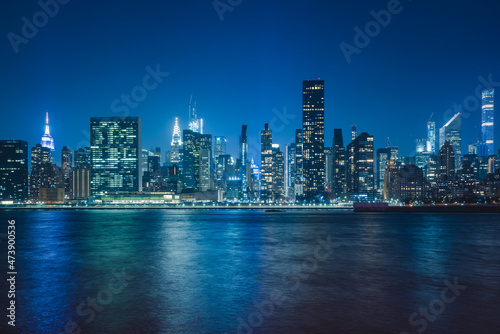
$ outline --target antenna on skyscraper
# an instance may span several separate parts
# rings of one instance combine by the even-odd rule
[[[434,112],[433,112],[430,117],[428,121],[430,122],[434,114]]]
[[[391,145],[391,143],[389,137],[387,137],[387,147],[390,147]]]

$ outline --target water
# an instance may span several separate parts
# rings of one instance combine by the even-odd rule
[[[262,211],[219,211],[215,210],[153,211],[66,211],[0,212],[0,233],[7,233],[7,219],[16,219],[17,314],[15,333],[84,333],[419,333],[500,333],[500,214],[359,214],[329,211],[292,211],[281,213],[266,213]],[[0,288],[2,308],[6,307],[6,283],[3,279]],[[0,268],[3,277],[7,271],[6,256],[1,256]],[[447,289],[446,279],[453,286],[456,277],[459,287],[456,293]],[[1,240],[2,253],[6,254],[5,234]],[[6,315],[2,315],[1,331],[5,332]],[[430,308],[426,316],[418,313],[420,308]],[[414,312],[413,324],[408,319]]]

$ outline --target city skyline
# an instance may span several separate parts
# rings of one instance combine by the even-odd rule
[[[425,136],[425,123],[432,113],[438,129],[456,112],[454,105],[463,106],[467,103],[475,107],[474,111],[464,109],[464,125],[464,145],[475,141],[481,120],[481,97],[476,95],[476,86],[490,82],[496,83],[498,77],[497,52],[492,46],[499,40],[492,17],[498,3],[454,3],[451,14],[448,4],[403,3],[403,10],[376,36],[348,64],[339,45],[344,42],[353,45],[354,29],[375,20],[370,11],[378,13],[386,7],[387,1],[374,2],[362,1],[355,5],[323,3],[322,7],[281,1],[270,4],[261,2],[240,4],[233,12],[226,12],[222,22],[210,2],[195,9],[186,4],[170,5],[146,1],[137,9],[134,4],[125,4],[122,11],[112,13],[113,4],[106,4],[101,15],[91,10],[92,1],[85,5],[70,3],[60,7],[59,13],[15,54],[7,38],[0,48],[6,59],[1,65],[6,80],[1,93],[6,112],[2,129],[5,138],[22,138],[32,145],[39,140],[41,112],[50,111],[52,136],[56,142],[75,149],[89,141],[88,118],[122,116],[125,105],[120,95],[141,92],[135,88],[149,75],[147,97],[128,110],[128,115],[144,119],[144,147],[168,149],[175,117],[179,117],[181,128],[188,127],[188,104],[192,95],[197,104],[197,112],[207,133],[227,137],[227,151],[236,156],[241,124],[248,125],[249,147],[258,136],[263,123],[281,131],[275,140],[283,147],[292,141],[301,123],[301,81],[308,78],[325,80],[325,138],[333,138],[333,129],[340,128],[347,134],[351,125],[357,125],[360,132],[368,131],[375,136],[375,148],[384,147],[386,136],[407,156],[414,150],[414,141]],[[22,6],[13,4],[1,14],[4,34],[21,32],[23,15],[29,18],[41,8],[35,3]],[[131,38],[118,37],[110,30],[103,37],[99,28],[125,20],[132,22],[124,33]],[[84,39],[71,39],[80,26],[89,26],[87,18],[92,22]],[[203,33],[190,27],[193,20],[206,29]],[[316,52],[309,52],[301,47],[307,43],[317,47]],[[151,26],[134,23],[147,16]],[[154,80],[151,74],[157,72],[164,75]],[[103,49],[110,38],[117,41]],[[423,27],[420,23],[424,15],[428,24]],[[493,10],[486,12],[482,10],[486,5]],[[465,23],[463,17],[472,18]],[[252,21],[259,16],[259,23]]]

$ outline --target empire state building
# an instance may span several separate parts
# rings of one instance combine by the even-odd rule
[[[44,147],[48,148],[52,151],[54,151],[55,147],[54,146],[54,140],[51,135],[50,132],[49,123],[49,119],[48,112],[46,112],[46,117],[45,132],[41,139],[41,143],[42,147]]]

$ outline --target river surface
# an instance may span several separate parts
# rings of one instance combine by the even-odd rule
[[[2,314],[0,332],[27,333],[412,333],[500,333],[500,214],[357,213],[327,210],[310,210],[266,213],[258,210],[148,210],[99,211],[0,211],[0,268],[2,276],[0,295]],[[7,219],[15,220],[16,242],[16,330],[6,325],[7,291]]]

